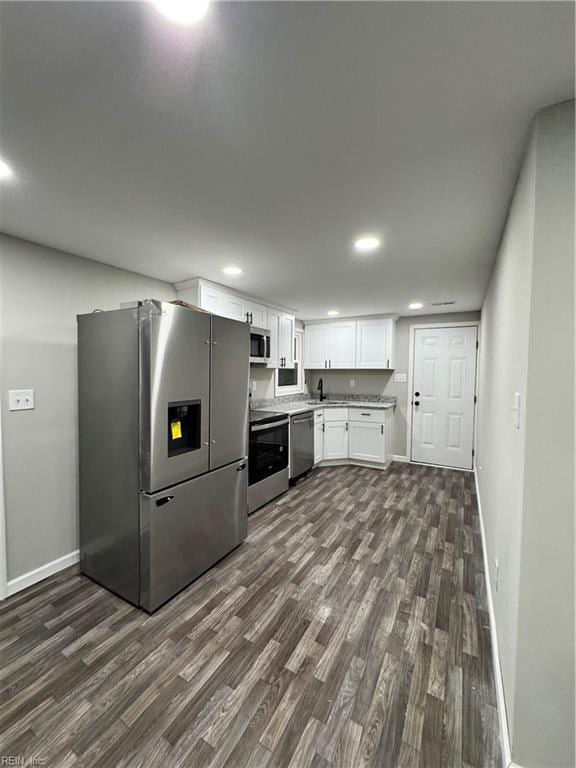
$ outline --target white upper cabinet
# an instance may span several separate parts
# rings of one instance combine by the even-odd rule
[[[227,292],[211,286],[202,284],[200,287],[200,298],[199,305],[201,308],[221,316],[240,321],[246,321],[243,299]]]
[[[312,369],[382,369],[393,368],[393,349],[395,322],[394,318],[379,318],[375,319],[338,321],[305,325],[305,368]]]
[[[319,324],[305,326],[305,344],[304,367],[311,369],[327,368],[327,326]]]
[[[268,313],[268,325],[271,335],[271,358],[268,367],[277,368],[294,368],[294,337],[295,319],[293,315],[275,310],[269,308]]]
[[[327,346],[328,368],[348,369],[356,367],[356,321],[349,321],[347,322],[338,322],[329,324],[327,331]]]
[[[294,336],[295,320],[294,316],[286,313],[280,313],[279,322],[279,339],[280,367],[289,368],[294,368]]]
[[[263,305],[243,300],[244,318],[252,325],[262,329],[268,329],[268,308]]]
[[[317,368],[348,369],[356,367],[356,321],[351,321],[320,324],[312,324],[305,327],[305,368]]]
[[[360,369],[389,369],[394,367],[393,356],[393,347],[395,324],[393,318],[381,318],[377,319],[358,320],[356,335],[356,367]]]

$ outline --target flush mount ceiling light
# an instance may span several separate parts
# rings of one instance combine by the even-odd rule
[[[239,267],[234,265],[225,266],[222,270],[223,273],[230,276],[237,276],[241,275],[244,271]]]
[[[366,253],[371,253],[377,250],[381,244],[380,238],[375,235],[364,235],[354,240],[354,248],[356,252],[365,254]]]
[[[332,309],[334,310],[329,310],[327,313],[328,316],[337,316],[340,314],[338,310],[336,310]]]
[[[413,302],[409,304],[409,309],[414,310],[419,310],[423,308],[423,303],[419,302]]]
[[[210,0],[152,0],[152,4],[164,15],[172,21],[181,25],[186,26],[196,23],[205,16]]]
[[[11,179],[14,177],[14,173],[11,167],[0,157],[0,181],[6,181]]]

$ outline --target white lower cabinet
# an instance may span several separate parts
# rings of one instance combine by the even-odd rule
[[[324,421],[324,437],[323,456],[324,460],[344,459],[348,458],[348,421]]]
[[[385,463],[386,459],[385,442],[385,433],[384,424],[375,423],[367,421],[349,421],[349,458],[374,463]]]
[[[324,423],[322,421],[315,423],[314,430],[314,464],[317,464],[323,460],[324,452]]]
[[[391,459],[386,450],[386,431],[391,429],[393,411],[389,410],[353,407],[349,408],[328,408],[315,412],[314,443],[314,463],[342,460],[346,461],[386,465]]]

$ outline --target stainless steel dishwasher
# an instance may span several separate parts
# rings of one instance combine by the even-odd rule
[[[313,467],[314,461],[314,411],[305,411],[307,412],[295,414],[291,416],[290,430],[290,480],[295,479],[302,475]]]

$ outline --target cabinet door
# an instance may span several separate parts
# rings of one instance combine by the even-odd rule
[[[356,367],[356,321],[333,323],[327,326],[327,347],[328,367],[333,368],[348,369]]]
[[[322,461],[323,457],[324,449],[324,424],[321,422],[314,425],[314,464],[317,464]]]
[[[327,367],[327,352],[326,348],[327,336],[327,325],[308,325],[305,329],[305,354],[304,367],[310,369],[322,369]]]
[[[375,463],[385,463],[385,434],[384,425],[371,422],[349,422],[349,458]]]
[[[294,333],[295,319],[293,315],[281,313],[279,317],[279,349],[280,367],[289,368],[294,368]]]
[[[364,320],[357,321],[356,368],[379,369],[392,368],[391,349],[393,330],[393,319]]]
[[[325,460],[340,459],[348,458],[348,426],[347,422],[337,422],[325,422],[324,437],[323,456]]]
[[[243,305],[244,318],[252,325],[259,328],[266,329],[268,328],[268,310],[266,306],[244,300]]]
[[[246,319],[244,312],[244,303],[242,299],[231,294],[223,293],[221,295],[221,310],[218,314],[228,318],[240,321],[245,321]]]
[[[200,307],[205,310],[220,315],[220,292],[208,286],[202,285],[200,289]]]
[[[218,315],[232,319],[243,321],[245,320],[243,304],[242,299],[215,288],[208,286],[202,285],[200,293],[201,308]]]
[[[268,368],[278,368],[280,364],[280,347],[279,342],[280,320],[280,314],[277,310],[268,309],[268,327],[270,331],[270,360],[268,364]]]

